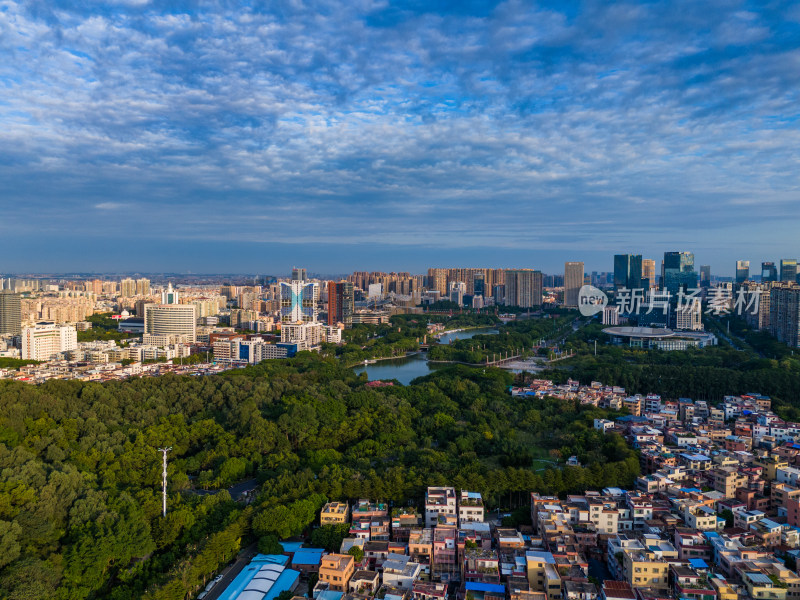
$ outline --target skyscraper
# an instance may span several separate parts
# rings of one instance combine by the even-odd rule
[[[770,310],[769,325],[770,333],[780,341],[794,347],[800,347],[800,286],[793,282],[782,282],[770,288]]]
[[[120,281],[120,296],[125,297],[132,297],[136,295],[136,281],[132,279],[127,278]]]
[[[346,281],[336,282],[332,281],[328,283],[328,325],[333,326],[339,323],[343,323],[346,327],[352,325],[352,317],[354,310],[354,287],[352,283]]]
[[[486,288],[485,273],[473,273],[473,296],[485,296]]]
[[[281,292],[281,322],[285,323],[308,322],[316,322],[318,314],[317,303],[319,296],[319,284],[294,279],[290,282],[281,282],[280,286]],[[305,269],[293,269],[293,277],[297,274],[298,276],[305,273]]]
[[[509,306],[517,306],[525,308],[530,308],[542,305],[542,272],[529,269],[517,269],[515,270],[506,270],[504,274],[505,286],[505,304]]]
[[[305,281],[307,278],[307,270],[304,268],[298,268],[294,267],[292,271],[291,281]]]
[[[711,269],[710,265],[701,265],[700,270],[700,288],[709,288],[711,281]]]
[[[459,305],[459,306],[463,305],[464,297],[467,287],[464,282],[451,281],[449,288],[449,300]]]
[[[615,289],[625,288],[630,289],[637,289],[642,287],[642,255],[622,254],[614,256],[614,285]]]
[[[740,284],[749,279],[749,274],[750,262],[745,260],[736,260],[736,266],[735,279],[736,283]]]
[[[20,295],[10,290],[2,290],[0,293],[0,335],[4,334],[17,335],[21,334],[21,299]]]
[[[797,259],[781,259],[780,264],[780,281],[785,282],[796,282],[798,273],[797,266]]]
[[[655,259],[642,259],[642,287],[654,287],[656,284]]]
[[[673,295],[677,294],[680,289],[691,289],[697,287],[697,274],[694,269],[694,255],[690,252],[665,252],[663,266],[664,280],[661,288],[668,291]]]
[[[427,288],[430,290],[438,290],[443,296],[447,294],[447,269],[437,268],[428,268],[428,275]]]
[[[761,262],[761,279],[762,283],[769,282],[774,282],[778,281],[778,274],[777,269],[774,262]]]
[[[578,307],[578,298],[580,289],[583,285],[584,279],[584,262],[565,262],[564,281],[564,305],[568,307]]]
[[[150,280],[146,278],[141,278],[136,280],[135,285],[136,295],[150,295]]]

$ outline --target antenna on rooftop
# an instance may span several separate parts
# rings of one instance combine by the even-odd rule
[[[164,448],[159,448],[158,451],[163,453],[163,458],[162,485],[162,516],[165,517],[166,515],[167,501],[167,453],[172,450],[172,447],[166,447]]]

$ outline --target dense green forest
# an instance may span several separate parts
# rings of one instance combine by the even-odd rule
[[[526,503],[530,491],[561,494],[612,485],[631,486],[639,468],[637,456],[618,435],[603,436],[591,427],[593,418],[614,416],[603,410],[552,400],[512,398],[506,391],[512,377],[503,371],[454,366],[439,370],[411,385],[374,389],[332,357],[303,353],[297,357],[208,377],[166,376],[105,383],[54,381],[38,386],[0,380],[0,596],[15,599],[143,598],[179,599],[198,589],[247,542],[259,540],[262,547],[274,547],[274,537],[306,533],[324,499],[347,500],[365,497],[399,503],[420,502],[426,486],[447,484],[483,492],[489,507],[515,508]],[[224,488],[254,475],[260,482],[257,499],[248,508],[231,500]],[[168,518],[160,517],[160,455],[157,448],[170,445]],[[552,462],[576,454],[584,467],[553,468]],[[203,496],[203,489],[224,491]]]

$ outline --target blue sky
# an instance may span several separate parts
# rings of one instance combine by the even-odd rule
[[[691,250],[719,274],[731,275],[735,259],[768,260],[800,256],[800,130],[800,6],[795,2],[507,2],[433,1],[259,2],[118,0],[109,2],[0,1],[0,272],[93,270],[281,272],[300,262],[315,272],[341,273],[356,269],[421,271],[428,266],[534,267],[557,273],[565,260],[585,260],[588,270],[611,270],[614,252],[635,252],[658,259],[665,250]]]

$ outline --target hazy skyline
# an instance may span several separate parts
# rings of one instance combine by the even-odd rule
[[[0,231],[7,248],[0,256],[0,272],[110,270],[285,273],[295,263],[316,272],[344,273],[354,270],[422,270],[430,266],[534,267],[556,274],[566,260],[584,260],[587,271],[612,271],[614,253],[633,252],[658,261],[666,250],[690,250],[717,275],[731,276],[737,259],[751,260],[751,273],[760,272],[760,261],[800,257],[799,222],[800,7],[796,3],[696,2],[601,3],[361,2],[239,3],[119,0],[100,5],[53,2],[0,2]]]

